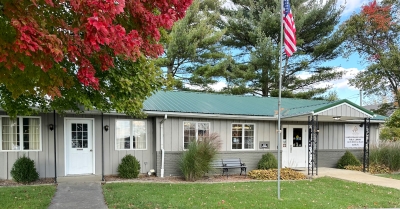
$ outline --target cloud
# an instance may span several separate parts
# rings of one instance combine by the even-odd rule
[[[317,88],[323,88],[330,85],[334,90],[342,90],[347,89],[356,90],[356,88],[352,86],[349,85],[348,80],[355,77],[360,71],[359,69],[355,68],[348,68],[338,67],[333,71],[340,72],[344,72],[343,77],[340,79],[327,82],[321,82],[312,86],[312,87]],[[298,76],[303,79],[308,78],[312,75],[308,72],[304,72],[298,75]]]

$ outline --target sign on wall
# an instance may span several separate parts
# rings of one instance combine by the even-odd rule
[[[345,124],[345,148],[363,148],[364,146],[364,129],[362,126],[361,128],[359,124]]]

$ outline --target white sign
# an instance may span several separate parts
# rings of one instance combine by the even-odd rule
[[[359,126],[359,124],[345,124],[345,148],[363,148],[364,146],[364,128]]]

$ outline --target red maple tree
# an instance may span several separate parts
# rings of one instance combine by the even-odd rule
[[[26,67],[26,59],[39,69],[46,72],[55,67],[62,67],[64,72],[73,71],[82,84],[98,90],[100,81],[96,77],[96,66],[102,70],[107,70],[112,67],[116,57],[124,59],[135,60],[141,56],[158,57],[163,51],[162,45],[158,43],[160,36],[160,28],[170,29],[173,23],[184,16],[185,12],[192,2],[191,0],[0,0],[3,19],[15,29],[15,38],[11,41],[0,41],[0,65],[8,69],[10,73],[17,68],[23,72]],[[51,96],[61,96],[59,89],[60,82],[54,82],[45,92]],[[75,66],[69,69],[57,64],[64,61],[71,63]]]

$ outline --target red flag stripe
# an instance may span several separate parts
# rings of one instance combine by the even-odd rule
[[[284,15],[283,19],[284,29],[284,36],[285,52],[288,57],[289,57],[297,50],[296,43],[296,39],[295,35],[296,31],[294,20],[290,7],[289,2],[288,0],[284,0]]]

